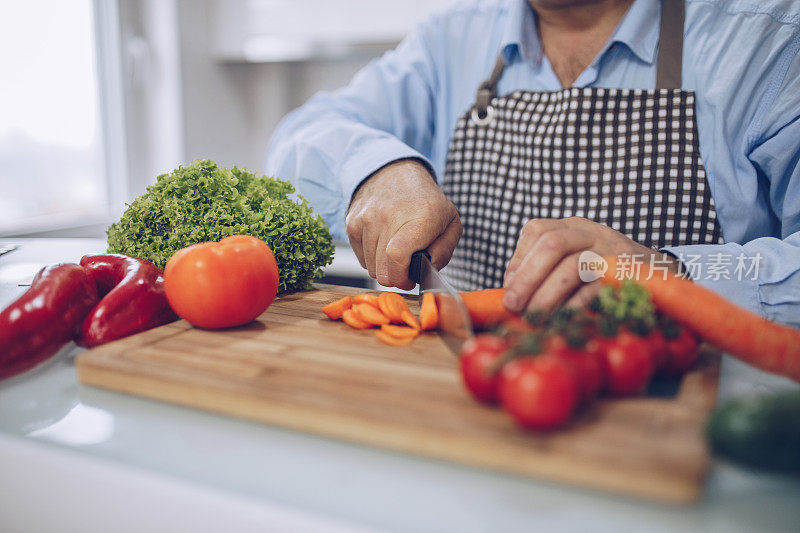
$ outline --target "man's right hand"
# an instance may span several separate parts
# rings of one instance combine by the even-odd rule
[[[414,251],[425,249],[430,253],[433,266],[439,270],[448,263],[462,233],[462,225],[454,204],[447,199],[424,165],[414,160],[402,160],[387,165],[368,178],[354,194],[346,219],[346,227],[350,243],[361,264],[379,284],[409,290],[416,286],[408,277],[410,258]]]

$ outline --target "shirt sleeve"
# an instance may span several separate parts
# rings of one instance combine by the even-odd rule
[[[346,241],[345,216],[353,192],[365,178],[392,161],[410,158],[419,159],[433,172],[429,159],[432,148],[435,113],[434,98],[437,88],[437,77],[430,43],[435,35],[436,19],[432,18],[418,26],[398,47],[370,63],[357,74],[348,86],[336,92],[322,92],[284,118],[273,135],[268,151],[266,169],[267,173],[289,179],[325,219],[335,237]]]
[[[728,242],[722,245],[677,246],[665,249],[686,264],[689,275],[698,283],[771,320],[800,327],[800,74],[800,33],[793,41],[794,58],[783,79],[773,103],[760,120],[759,133],[748,152],[747,159],[766,191],[775,225],[775,236],[757,238],[745,243]]]

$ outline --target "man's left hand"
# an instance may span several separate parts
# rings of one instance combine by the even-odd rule
[[[523,226],[515,251],[507,267],[504,284],[507,290],[504,303],[509,310],[516,312],[527,310],[552,309],[561,304],[572,306],[584,306],[599,292],[599,282],[584,283],[579,276],[579,255],[588,249],[602,256],[629,255],[648,264],[654,255],[656,260],[669,262],[670,270],[677,272],[679,264],[674,258],[640,244],[607,226],[579,217],[562,219],[532,219]]]

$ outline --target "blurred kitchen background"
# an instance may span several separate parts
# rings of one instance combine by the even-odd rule
[[[396,45],[414,24],[453,0],[32,0],[26,1],[0,0],[0,233],[0,237],[105,237],[105,228],[121,214],[125,203],[142,193],[157,176],[200,157],[213,159],[225,166],[239,165],[263,173],[267,142],[281,118],[318,91],[342,87],[362,65]],[[341,246],[331,276],[363,277],[353,254]]]

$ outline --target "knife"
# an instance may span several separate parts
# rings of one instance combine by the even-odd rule
[[[428,251],[423,250],[412,253],[409,271],[409,278],[420,285],[420,294],[427,292],[433,292],[438,311],[440,336],[451,351],[456,355],[460,353],[463,343],[474,335],[468,312],[458,292],[449,285],[432,265]]]

